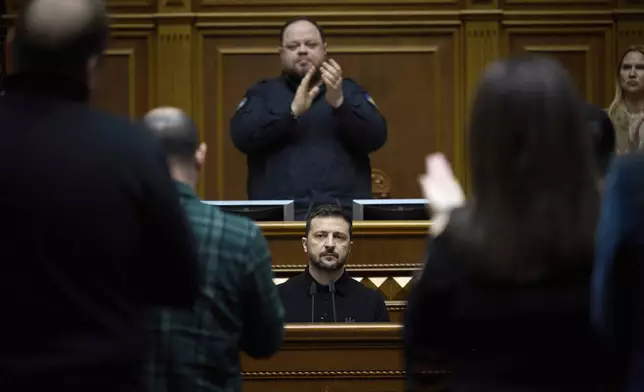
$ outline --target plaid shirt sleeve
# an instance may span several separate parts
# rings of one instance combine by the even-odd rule
[[[242,317],[243,327],[241,342],[241,348],[249,355],[256,358],[268,357],[276,353],[280,348],[283,340],[284,310],[276,286],[273,281],[274,275],[272,269],[272,258],[266,240],[258,227],[253,224],[248,252],[246,254],[248,268],[242,278],[243,292],[242,290],[243,313]]]

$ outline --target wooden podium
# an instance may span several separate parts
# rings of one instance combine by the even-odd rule
[[[381,292],[386,300],[391,320],[400,322],[402,313],[409,289],[409,284],[414,274],[422,265],[426,251],[428,230],[430,225],[430,221],[353,221],[353,245],[347,268],[350,276],[366,285]],[[305,232],[305,222],[260,222],[259,224],[269,244],[273,258],[273,267],[278,285],[303,271],[308,262],[303,250],[301,240]]]
[[[267,392],[271,391],[290,392],[404,392],[405,378],[402,344],[402,325],[395,323],[381,323],[379,324],[292,324],[286,326],[284,344],[280,352],[269,360],[255,360],[246,356],[242,356],[243,392]],[[443,391],[449,374],[446,369],[434,367],[427,370],[431,381],[427,391]]]

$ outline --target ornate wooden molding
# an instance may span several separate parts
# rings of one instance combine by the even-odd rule
[[[341,379],[352,378],[369,379],[374,378],[381,379],[404,378],[406,372],[399,370],[378,370],[368,371],[364,370],[354,371],[346,370],[348,371],[269,371],[263,372],[259,371],[251,372],[241,372],[243,379],[313,379]]]
[[[399,379],[405,377],[406,372],[402,370],[345,370],[341,371],[256,371],[242,372],[242,377],[246,379],[340,379]],[[432,376],[439,376],[452,374],[449,370],[437,368],[436,369],[426,370],[421,372],[422,375]]]
[[[192,116],[193,102],[192,32],[191,25],[159,24],[158,29],[157,54],[157,86],[158,90],[157,101],[157,106],[176,106]]]
[[[409,271],[416,270],[423,267],[423,263],[390,263],[388,264],[362,264],[350,266],[346,266],[348,271],[367,271],[376,270],[380,271],[387,268],[388,272]],[[281,264],[279,265],[274,265],[273,269],[277,271],[286,270],[295,270],[301,273],[306,264]]]
[[[158,0],[158,12],[187,12],[191,11],[191,7],[192,3],[190,0]]]
[[[431,224],[429,221],[355,221],[353,224],[353,235],[366,235],[373,236],[399,234],[409,235],[424,236],[428,234],[428,231]],[[305,230],[305,222],[257,222],[265,236],[284,236],[303,235]]]

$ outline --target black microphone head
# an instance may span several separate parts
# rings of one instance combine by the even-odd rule
[[[317,286],[315,282],[312,282],[310,288],[310,295],[314,295],[317,294]]]
[[[331,293],[335,293],[335,283],[332,279],[328,284],[329,290]]]

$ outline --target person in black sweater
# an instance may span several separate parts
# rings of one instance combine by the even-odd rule
[[[473,106],[470,135],[473,193],[471,201],[465,203],[463,193],[444,157],[440,154],[428,156],[427,171],[420,181],[434,217],[426,265],[409,298],[405,322],[405,353],[409,377],[408,390],[423,389],[422,370],[437,356],[446,361],[453,371],[453,390],[473,392],[534,391],[615,391],[618,380],[614,365],[591,329],[589,317],[589,280],[593,262],[593,233],[598,213],[599,199],[590,135],[584,120],[583,106],[566,72],[556,61],[531,54],[492,63],[484,73]]]
[[[109,30],[103,1],[93,0],[35,0],[24,4],[16,22],[14,74],[6,78],[0,98],[0,215],[3,228],[0,238],[0,304],[3,314],[0,330],[0,390],[9,392],[39,390],[74,392],[114,392],[143,390],[140,376],[145,352],[144,314],[148,306],[192,307],[198,289],[196,277],[197,257],[194,239],[168,171],[165,154],[158,141],[142,126],[91,108],[89,104],[91,80],[106,44]]]
[[[351,214],[353,199],[370,199],[372,195],[371,164],[369,155],[383,147],[387,139],[386,121],[368,92],[354,80],[349,79],[338,63],[327,56],[327,44],[323,30],[315,21],[306,17],[297,17],[285,22],[280,33],[280,57],[283,71],[280,76],[263,80],[248,89],[230,122],[230,133],[233,144],[247,157],[248,170],[247,187],[249,200],[264,200],[286,199],[295,201],[295,220],[304,220],[313,205],[331,204],[341,206],[347,213]]]
[[[278,286],[279,294],[285,310],[285,319],[287,323],[330,322],[350,323],[371,322],[388,322],[389,318],[384,299],[380,293],[351,278],[345,269],[352,246],[352,219],[339,207],[331,205],[321,205],[314,209],[307,218],[305,235],[302,239],[303,249],[308,258],[308,265],[302,273],[291,278]]]

